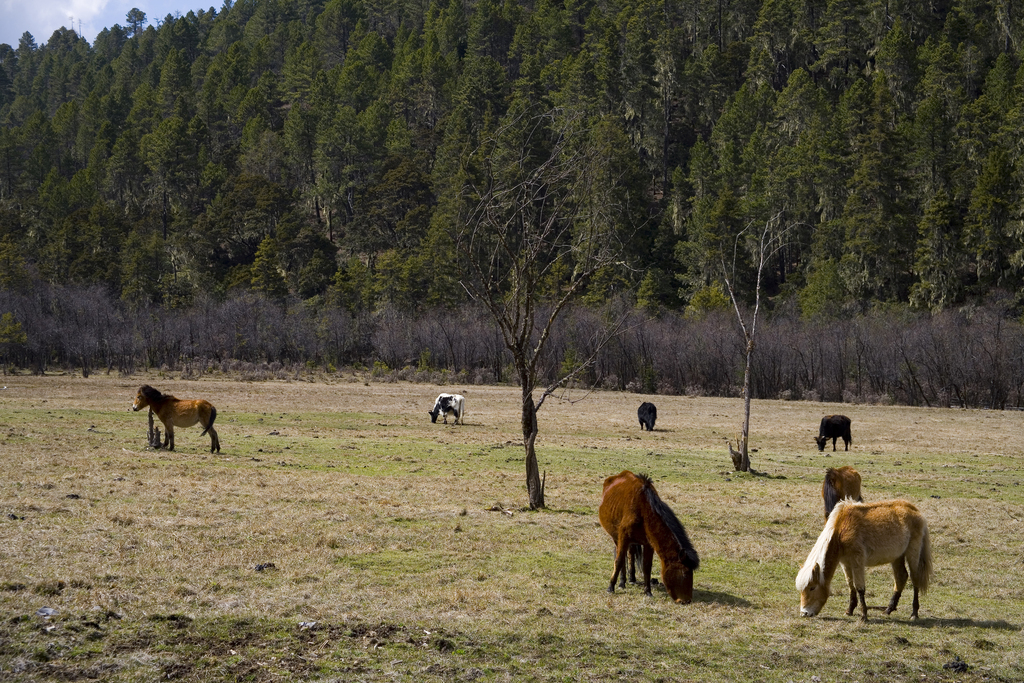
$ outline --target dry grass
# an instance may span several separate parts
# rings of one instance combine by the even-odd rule
[[[0,393],[0,603],[0,679],[209,680],[691,680],[714,681],[1023,680],[1024,670],[1017,652],[1024,616],[1021,547],[1024,494],[1020,488],[1024,413],[756,401],[752,421],[755,476],[733,474],[725,445],[740,423],[741,401],[600,392],[576,403],[548,401],[540,413],[539,455],[547,476],[548,511],[526,512],[516,387],[449,387],[467,395],[466,426],[431,424],[426,414],[440,386],[366,383],[356,376],[252,383],[210,378],[187,381],[157,377],[7,377]],[[793,579],[822,525],[820,486],[825,466],[854,465],[863,475],[865,499],[906,498],[919,506],[930,524],[937,572],[916,624],[909,621],[909,600],[891,617],[875,611],[866,626],[845,615],[845,585],[840,576],[822,618],[800,620]],[[624,469],[649,472],[685,526],[702,559],[692,606],[676,606],[661,592],[646,600],[635,587],[609,596],[611,542],[596,521],[602,478]],[[223,452],[212,455],[198,428],[177,431],[174,453],[145,449],[146,415],[127,412],[135,390],[144,381],[182,397],[204,397],[216,404]],[[822,413],[843,412],[853,418],[853,451],[819,454],[812,440]],[[868,604],[885,606],[892,572],[884,567],[868,572]],[[635,409],[645,398],[658,404],[659,419],[654,433],[640,432]],[[959,657],[971,667],[964,673],[942,667]],[[35,615],[42,606],[59,610],[48,619]]]

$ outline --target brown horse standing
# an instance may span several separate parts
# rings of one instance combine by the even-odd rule
[[[852,615],[859,601],[862,613],[861,620],[867,621],[865,567],[890,564],[894,574],[894,590],[885,614],[895,611],[909,575],[915,586],[911,618],[918,619],[919,595],[927,590],[933,569],[931,550],[927,523],[915,506],[907,501],[897,500],[865,504],[846,499],[837,503],[796,579],[796,588],[801,594],[801,615],[810,617],[819,613],[829,597],[831,582],[837,568],[841,566],[850,586],[850,599],[847,615]]]
[[[211,440],[211,453],[220,451],[219,438],[213,425],[217,412],[215,407],[206,400],[180,400],[169,394],[164,394],[149,385],[144,385],[139,389],[133,404],[133,410],[138,411],[148,406],[162,422],[165,428],[164,448],[174,451],[174,427],[189,427],[199,423],[205,428],[201,436],[209,432]]]
[[[862,503],[861,488],[861,476],[852,466],[844,466],[839,468],[827,468],[822,489],[822,496],[824,503],[824,514],[826,522],[832,510],[839,501],[849,498]]]
[[[651,572],[654,552],[658,554],[662,567],[662,580],[672,599],[679,604],[692,602],[693,580],[692,572],[699,568],[699,558],[688,538],[683,526],[673,512],[658,495],[649,477],[625,471],[605,479],[599,513],[600,523],[616,543],[615,566],[608,590],[614,592],[617,579],[625,570],[626,559],[632,543],[643,547],[643,570],[646,595],[651,595]]]

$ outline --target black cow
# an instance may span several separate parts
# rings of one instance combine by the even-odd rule
[[[819,451],[823,451],[829,438],[832,439],[833,447],[833,451],[836,451],[836,441],[840,436],[844,440],[845,450],[849,451],[849,446],[852,442],[851,429],[851,419],[843,415],[829,415],[822,418],[820,425],[818,437],[815,440],[817,444]]]
[[[638,409],[638,418],[642,431],[645,427],[649,431],[653,431],[654,426],[657,418],[657,410],[655,405],[649,402],[643,402]]]

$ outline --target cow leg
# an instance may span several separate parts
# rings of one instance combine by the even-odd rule
[[[833,437],[833,450],[834,452],[838,449],[836,447],[837,437]]]

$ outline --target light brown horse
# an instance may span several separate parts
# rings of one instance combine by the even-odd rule
[[[839,468],[827,468],[822,488],[822,498],[824,502],[824,515],[826,522],[832,510],[839,501],[849,498],[862,503],[861,488],[861,476],[852,466],[844,466]]]
[[[213,424],[217,414],[216,408],[206,400],[180,400],[169,394],[164,394],[149,385],[144,385],[139,389],[133,404],[133,410],[138,411],[148,406],[157,416],[165,427],[164,448],[174,451],[174,427],[189,427],[199,423],[205,428],[201,436],[209,432],[211,440],[211,453],[220,451],[219,439]]]
[[[683,526],[673,512],[658,495],[649,477],[625,471],[605,479],[599,513],[600,523],[616,543],[615,564],[608,591],[614,592],[617,579],[625,572],[626,559],[632,544],[643,547],[643,569],[645,594],[651,595],[651,573],[654,552],[658,554],[662,567],[662,580],[672,599],[679,604],[692,602],[693,580],[692,572],[699,568],[699,558],[688,538]]]
[[[915,586],[911,619],[918,619],[919,594],[927,591],[932,572],[932,557],[927,523],[916,507],[907,501],[899,500],[870,503],[858,503],[847,499],[837,503],[820,535],[796,578],[796,588],[801,594],[801,616],[813,616],[821,611],[829,596],[831,582],[837,567],[842,566],[850,588],[850,601],[847,615],[852,615],[859,601],[862,613],[861,620],[867,622],[867,607],[865,599],[865,568],[890,563],[894,573],[894,591],[885,614],[895,611],[909,575]]]

